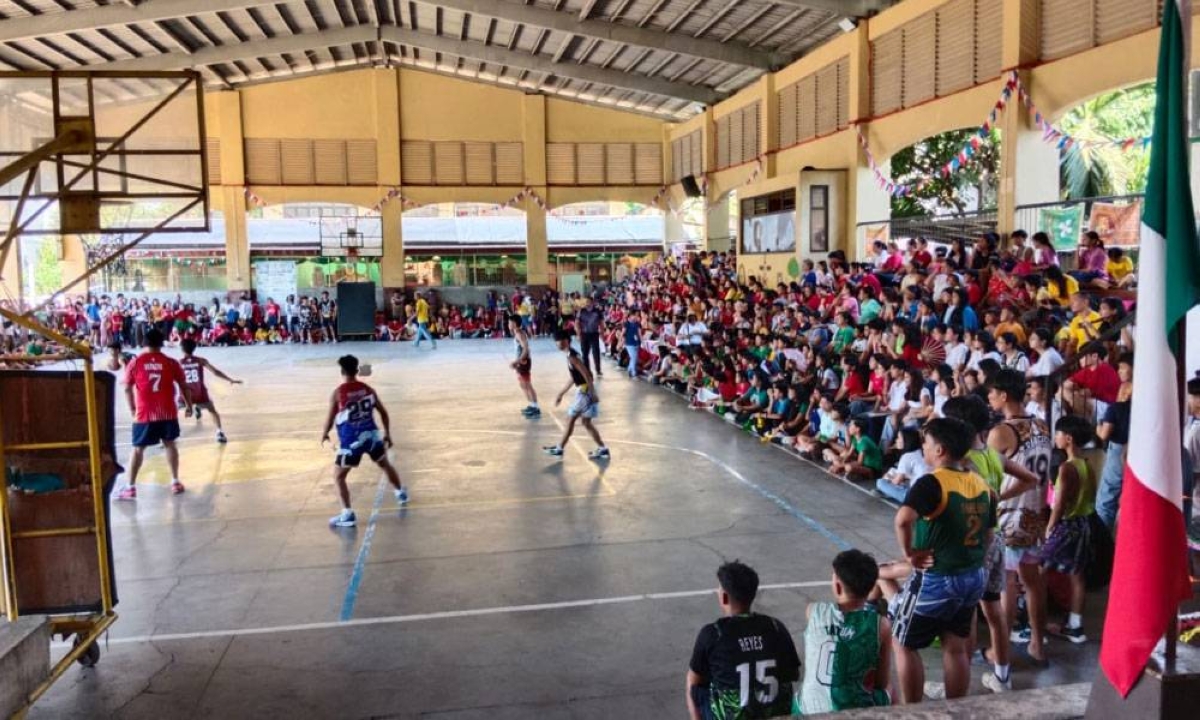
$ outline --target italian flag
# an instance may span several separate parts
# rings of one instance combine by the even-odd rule
[[[1177,355],[1184,352],[1174,331],[1182,324],[1189,309],[1200,302],[1200,248],[1190,192],[1187,111],[1191,0],[1167,0],[1164,7],[1158,66],[1156,110],[1141,237],[1132,418],[1116,543],[1116,554],[1100,658],[1103,672],[1122,696],[1127,696],[1139,679],[1153,649],[1163,635],[1180,602],[1190,597],[1185,527],[1182,512],[1182,436],[1176,365]]]

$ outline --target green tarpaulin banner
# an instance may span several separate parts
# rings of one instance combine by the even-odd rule
[[[1060,251],[1074,251],[1078,246],[1082,228],[1083,212],[1083,204],[1068,208],[1043,208],[1040,212],[1040,228],[1049,235],[1053,246]]]

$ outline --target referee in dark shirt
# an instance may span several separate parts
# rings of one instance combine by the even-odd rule
[[[589,362],[589,358],[594,358],[595,369],[594,373],[596,377],[602,377],[600,346],[600,335],[604,314],[595,301],[596,296],[592,295],[587,298],[585,307],[580,310],[578,314],[577,330],[580,338],[582,359],[586,366]]]

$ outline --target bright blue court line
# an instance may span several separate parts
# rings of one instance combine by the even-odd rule
[[[721,468],[739,482],[755,491],[761,496],[770,501],[788,514],[800,521],[842,550],[850,549],[854,547],[821,523],[795,507],[785,499],[747,478],[741,473],[723,461],[705,452],[689,448],[633,441],[613,441],[614,444],[636,445],[681,451],[700,457]]]
[[[339,620],[343,622],[349,621],[352,617],[358,593],[364,573],[366,561],[369,555],[377,520],[387,485],[385,476],[380,481],[367,527],[343,601]]]

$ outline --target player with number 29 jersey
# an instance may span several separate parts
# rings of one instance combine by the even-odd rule
[[[715,720],[752,720],[791,714],[794,684],[799,680],[800,661],[792,638],[784,624],[775,618],[755,613],[745,613],[721,618],[703,628],[698,635],[690,664],[691,670],[708,681],[709,714]]]
[[[335,421],[338,434],[338,444],[343,450],[352,452],[379,440],[378,429],[374,416],[374,411],[377,404],[375,392],[372,388],[364,383],[354,380],[342,384],[336,389],[337,411]]]

